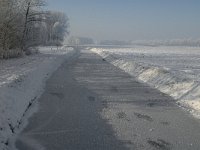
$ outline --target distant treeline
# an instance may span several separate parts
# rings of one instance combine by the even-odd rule
[[[44,8],[46,4],[45,0],[0,0],[0,58],[6,58],[15,57],[22,54],[28,52],[29,48],[41,45],[61,45],[64,39],[66,34],[68,34],[68,29],[69,25],[68,22],[68,18],[63,12],[45,11]]]
[[[137,41],[132,41],[131,43],[135,45],[150,46],[187,46],[196,47],[200,47],[200,39],[194,40],[196,39],[173,39],[171,40],[151,40],[143,41],[145,40]]]
[[[149,46],[192,46],[199,47],[200,45],[200,40],[188,39],[173,39],[171,40],[148,40],[144,41],[146,40],[134,41],[128,41],[112,40],[104,40],[99,42],[100,45],[132,45]]]
[[[111,40],[104,40],[100,42],[100,45],[131,45],[131,42],[127,41]]]
[[[72,36],[74,37],[70,37],[67,42],[68,45],[90,45],[95,44],[94,40],[92,38],[86,37],[76,37]]]

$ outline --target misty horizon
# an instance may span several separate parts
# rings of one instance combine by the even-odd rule
[[[159,40],[182,39],[200,39],[200,32],[199,28],[200,24],[200,20],[199,16],[200,12],[200,1],[194,0],[186,1],[188,0],[173,0],[165,1],[155,0],[151,1],[143,0],[125,0],[127,1],[111,0],[107,1],[103,0],[58,0],[56,1],[52,0],[48,0],[48,8],[65,12],[68,16],[70,20],[70,32],[72,36],[89,37],[93,38],[96,40],[130,40]]]

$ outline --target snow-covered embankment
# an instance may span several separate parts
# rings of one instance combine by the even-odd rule
[[[43,91],[45,84],[45,82],[51,75],[68,57],[72,56],[76,51],[72,48],[68,48],[64,47],[57,49],[55,46],[54,48],[50,47],[40,47],[39,50],[39,54],[36,54],[15,59],[7,60],[0,60],[0,150],[9,149],[10,143],[10,138],[15,135],[15,131],[16,132],[26,116],[25,114],[35,101],[39,98]]]
[[[139,80],[148,84],[164,93],[169,95],[175,99],[179,105],[188,110],[196,117],[200,118],[200,88],[199,81],[196,80],[192,78],[187,77],[187,76],[182,74],[182,71],[181,73],[177,73],[171,72],[171,70],[164,67],[157,67],[153,65],[138,62],[133,59],[132,60],[124,58],[125,57],[119,57],[119,55],[115,55],[115,52],[110,53],[109,49],[93,48],[90,50],[98,54],[109,62],[115,66],[116,66],[128,73],[132,76],[136,77]]]

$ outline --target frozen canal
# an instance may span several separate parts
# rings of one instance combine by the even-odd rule
[[[196,117],[200,117],[200,47],[146,47],[137,46],[132,48],[96,48],[90,49],[95,52],[114,65],[118,67],[131,75],[135,77],[140,81],[147,83],[151,86],[172,97],[180,104],[189,111]]]
[[[87,50],[81,50],[78,54],[67,60],[52,76],[47,82],[45,90],[39,100],[39,110],[28,120],[28,124],[19,135],[16,142],[16,147],[20,150],[109,150],[164,150],[179,149],[184,150],[200,148],[199,120],[195,119],[177,106],[172,98],[145,84],[139,82],[128,74],[104,60],[99,56]]]

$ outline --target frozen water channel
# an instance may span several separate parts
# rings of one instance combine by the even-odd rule
[[[108,61],[136,78],[141,81],[147,83],[151,86],[156,88],[162,92],[169,95],[175,99],[180,104],[192,113],[196,117],[200,116],[200,47],[144,47],[139,46],[131,48],[96,48],[90,49],[103,57]]]

